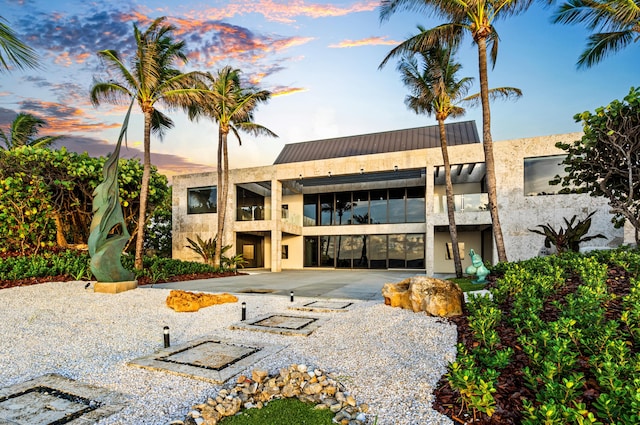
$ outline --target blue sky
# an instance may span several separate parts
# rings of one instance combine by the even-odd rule
[[[116,2],[0,0],[0,15],[40,56],[41,69],[0,74],[0,126],[9,123],[18,112],[29,112],[46,120],[50,125],[41,134],[63,134],[68,136],[56,145],[98,156],[112,151],[125,110],[106,104],[95,107],[89,102],[89,91],[94,77],[104,76],[104,69],[95,52],[113,48],[128,58],[133,49],[133,23],[144,29],[154,19],[163,15],[178,28],[174,38],[185,41],[190,59],[184,70],[215,71],[227,64],[241,69],[244,76],[275,95],[257,110],[256,121],[281,136],[276,139],[243,135],[242,146],[230,138],[230,163],[233,168],[272,164],[283,144],[437,124],[434,117],[416,115],[403,104],[407,91],[402,85],[393,60],[381,71],[377,66],[394,46],[416,32],[417,24],[430,28],[442,22],[416,13],[400,13],[380,23],[378,1],[361,0],[332,2],[259,0],[211,1],[122,1]],[[521,88],[524,97],[514,102],[497,102],[492,105],[492,125],[494,141],[580,131],[580,125],[573,120],[574,114],[608,104],[611,100],[623,98],[636,83],[640,62],[637,43],[590,69],[578,70],[575,64],[585,45],[588,33],[582,25],[566,26],[549,22],[553,9],[534,6],[524,14],[494,23],[500,37],[498,60],[488,79],[490,87],[509,86]],[[216,128],[211,121],[190,122],[181,111],[167,112],[177,124],[162,139],[152,138],[152,162],[168,175],[215,170]],[[141,158],[142,120],[137,109],[128,131],[128,147],[122,156]],[[467,36],[457,58],[464,66],[459,75],[477,78],[477,52]],[[460,120],[475,120],[481,132],[481,109],[472,108]]]

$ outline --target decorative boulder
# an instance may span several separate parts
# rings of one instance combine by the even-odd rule
[[[424,276],[416,276],[406,279],[398,283],[386,283],[382,289],[382,294],[387,305],[409,309],[415,312],[425,311],[429,316],[449,317],[462,315],[462,311],[464,300],[463,292],[457,284],[453,282]]]
[[[166,305],[178,312],[193,312],[197,311],[201,308],[213,305],[239,301],[237,297],[228,293],[216,294],[195,293],[179,290],[172,290],[166,300]]]

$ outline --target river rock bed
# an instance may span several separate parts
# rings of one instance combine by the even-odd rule
[[[85,288],[86,282],[49,283],[1,290],[2,319],[0,323],[0,387],[5,387],[50,373],[56,373],[81,382],[120,392],[127,397],[127,407],[98,424],[163,425],[184,420],[196,405],[205,404],[238,383],[235,377],[231,383],[217,385],[167,373],[128,366],[127,362],[161,349],[163,344],[163,326],[169,326],[173,345],[212,335],[239,341],[284,345],[285,349],[256,363],[251,369],[262,370],[274,376],[294,365],[306,365],[310,371],[329,371],[352,398],[367,405],[366,424],[377,418],[379,425],[452,424],[452,420],[432,410],[433,389],[455,355],[456,331],[454,326],[445,320],[386,306],[381,301],[356,301],[347,312],[322,314],[329,320],[308,337],[290,336],[229,329],[230,325],[241,320],[241,302],[246,302],[248,319],[269,313],[285,313],[290,306],[301,305],[314,299],[298,297],[293,305],[286,296],[238,294],[239,302],[208,307],[194,313],[177,313],[165,305],[169,290],[144,287],[118,294],[101,294]]]

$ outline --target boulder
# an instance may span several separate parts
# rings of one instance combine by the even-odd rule
[[[447,280],[443,280],[425,276],[415,276],[396,283],[386,283],[382,289],[382,294],[387,305],[409,309],[415,312],[425,311],[429,316],[449,317],[462,315],[462,309],[464,301],[464,296],[462,291],[456,283]]]
[[[201,308],[213,305],[233,302],[237,302],[238,298],[228,293],[216,294],[195,293],[179,290],[172,290],[166,300],[166,305],[178,312],[193,312],[197,311]]]

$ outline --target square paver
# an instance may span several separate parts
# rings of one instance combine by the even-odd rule
[[[153,370],[163,371],[218,384],[222,384],[230,378],[238,374],[260,360],[281,350],[282,346],[268,344],[242,343],[227,339],[212,337],[197,339],[183,344],[161,350],[152,355],[139,358],[129,362],[129,365],[141,367]]]
[[[343,312],[347,311],[350,306],[354,303],[350,301],[338,301],[318,300],[320,301],[315,301],[302,305],[303,306],[290,307],[290,309],[295,310],[305,311],[320,312]]]
[[[320,327],[326,320],[315,317],[280,314],[270,314],[249,320],[236,323],[231,325],[231,329],[242,330],[250,330],[296,336],[307,336]]]
[[[123,394],[77,382],[56,374],[50,374],[5,388],[0,389],[0,425],[61,425],[65,424],[80,425],[87,425],[92,424],[115,413],[124,407],[126,399]]]

